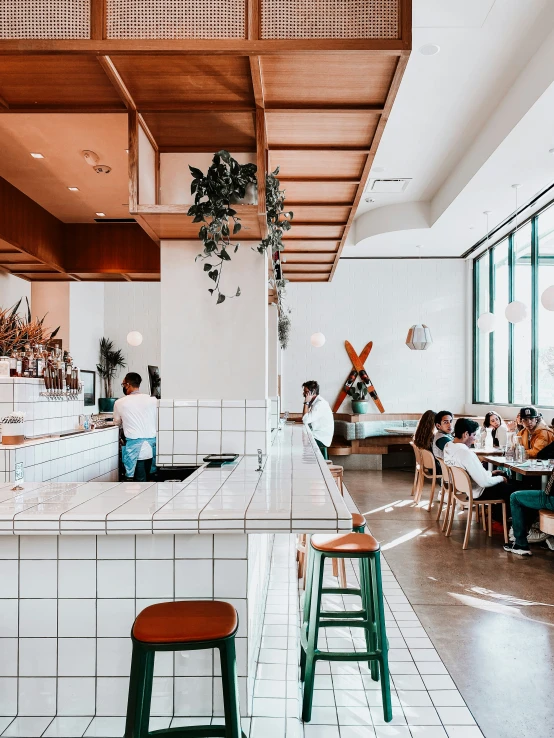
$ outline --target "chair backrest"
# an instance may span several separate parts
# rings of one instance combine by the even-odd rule
[[[442,478],[444,486],[447,488],[452,484],[451,475],[451,467],[449,467],[443,459],[439,458],[438,460],[441,468]]]
[[[450,471],[454,494],[463,496],[462,501],[468,500],[471,504],[473,501],[473,492],[472,481],[467,471],[459,467],[451,466]]]
[[[435,458],[431,451],[424,449],[419,449],[421,456],[423,465],[425,469],[436,470]]]
[[[417,465],[421,466],[422,463],[420,450],[415,444],[413,441],[410,441],[410,445],[412,446],[414,452],[415,460]]]

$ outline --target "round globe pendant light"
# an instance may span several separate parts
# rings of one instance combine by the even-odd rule
[[[554,285],[551,285],[542,292],[541,299],[541,303],[546,310],[550,311],[554,311]]]
[[[141,333],[137,331],[130,331],[127,336],[127,343],[131,346],[136,347],[140,345],[143,341],[143,337]]]
[[[311,335],[310,341],[312,345],[313,346],[317,348],[321,347],[325,344],[326,340],[325,336],[321,332],[317,332]]]
[[[424,324],[416,324],[411,326],[408,332],[406,340],[406,345],[412,350],[427,350],[432,343],[432,339],[431,332],[428,326]]]
[[[511,323],[515,324],[524,321],[527,317],[527,306],[523,302],[515,300],[508,304],[505,310],[505,316],[507,320]]]
[[[477,321],[477,325],[479,329],[482,333],[490,333],[495,330],[496,321],[496,317],[494,313],[490,312],[486,312],[481,315]]]

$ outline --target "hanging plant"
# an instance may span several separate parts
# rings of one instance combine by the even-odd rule
[[[281,252],[284,248],[282,241],[283,233],[291,229],[290,219],[293,220],[293,212],[284,212],[285,190],[280,190],[280,182],[277,176],[279,172],[279,166],[273,172],[266,175],[266,215],[268,227],[268,236],[260,244],[257,248],[258,252],[262,254],[269,250],[272,255],[276,252]]]
[[[199,169],[189,166],[193,179],[190,192],[195,196],[195,201],[188,211],[188,215],[194,217],[193,223],[203,223],[199,231],[199,237],[204,245],[203,252],[195,258],[204,261],[203,268],[215,285],[207,291],[217,296],[216,304],[222,303],[228,296],[220,291],[220,282],[224,263],[231,260],[231,253],[237,253],[240,243],[232,243],[231,238],[239,233],[242,227],[236,211],[230,206],[244,198],[248,185],[256,185],[256,165],[252,164],[241,165],[224,149],[215,154],[206,175]],[[240,286],[235,293],[232,297],[240,297]]]
[[[278,321],[278,336],[280,344],[282,349],[286,349],[288,345],[290,334],[291,325],[291,321],[288,315],[284,311],[280,311]]]

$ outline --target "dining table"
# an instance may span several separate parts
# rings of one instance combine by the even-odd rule
[[[547,461],[535,460],[528,460],[524,462],[507,461],[505,456],[490,454],[479,457],[494,467],[503,467],[512,471],[513,473],[522,477],[541,477],[541,489],[545,489],[549,475],[554,471],[554,467]]]

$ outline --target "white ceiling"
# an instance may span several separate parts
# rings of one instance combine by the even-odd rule
[[[2,144],[2,155],[0,159],[0,175],[63,222],[93,222],[96,212],[104,212],[108,218],[129,217],[128,194],[127,116],[123,114],[11,114],[0,114],[0,140]],[[83,159],[82,150],[93,150],[99,157],[101,163],[112,167],[110,174],[98,174]],[[32,159],[30,152],[42,153],[45,159]],[[79,187],[79,192],[68,191],[69,186]]]
[[[415,256],[419,244],[423,255],[459,256],[486,232],[483,210],[492,210],[490,226],[501,221],[515,209],[512,183],[521,182],[520,203],[554,179],[554,157],[547,152],[554,146],[554,3],[544,0],[414,0],[413,49],[411,58],[374,162],[372,177],[411,178],[409,186],[402,194],[372,194],[375,203],[360,202],[352,235],[342,256]],[[417,51],[425,44],[439,44],[440,54],[426,57]]]

